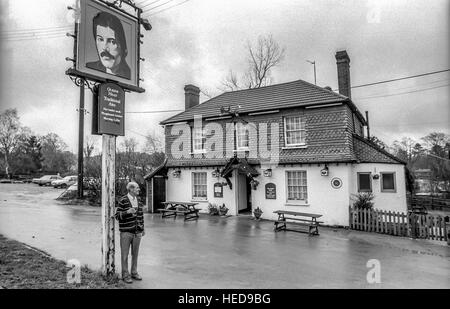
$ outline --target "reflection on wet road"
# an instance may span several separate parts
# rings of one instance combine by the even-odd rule
[[[305,234],[287,232],[273,233],[271,221],[256,222],[247,217],[220,218],[203,215],[198,221],[185,222],[181,219],[162,220],[159,215],[145,214],[146,235],[142,241],[139,265],[144,281],[133,284],[137,287],[148,288],[368,288],[450,288],[450,249],[446,245],[375,234],[322,228],[320,237],[309,237]],[[4,235],[41,249],[62,260],[77,259],[95,269],[99,269],[101,260],[100,251],[101,231],[100,208],[62,205],[54,199],[62,192],[52,188],[44,188],[31,184],[0,184],[0,233]],[[366,262],[371,259],[378,259],[381,264],[381,284],[368,284],[366,280],[367,269]],[[116,250],[116,271],[120,271],[118,250]]]

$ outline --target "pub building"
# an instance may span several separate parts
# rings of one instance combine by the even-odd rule
[[[146,177],[148,188],[147,205],[150,212],[155,212],[164,207],[160,202],[169,201],[195,202],[202,212],[208,212],[208,203],[227,206],[230,215],[251,215],[258,206],[263,212],[262,219],[276,219],[275,210],[288,210],[321,214],[321,221],[330,226],[349,226],[349,208],[356,193],[363,192],[372,192],[375,197],[374,202],[377,209],[406,212],[405,163],[370,141],[365,133],[368,124],[351,97],[350,70],[350,60],[346,51],[336,52],[339,93],[300,80],[253,89],[226,92],[199,105],[200,88],[192,85],[185,86],[185,111],[161,122],[165,130],[166,162]]]

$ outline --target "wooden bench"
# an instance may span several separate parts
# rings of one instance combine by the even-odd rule
[[[162,214],[162,218],[173,217],[176,219],[177,215],[184,215],[184,219],[185,221],[189,220],[198,219],[199,218],[199,214],[200,209],[194,208],[197,203],[183,202],[172,202],[168,201],[170,202],[164,202],[161,204],[165,205],[165,209],[161,209],[159,210]]]
[[[318,227],[322,221],[317,221],[317,218],[321,217],[322,215],[306,213],[297,212],[291,211],[278,210],[273,212],[278,215],[278,219],[274,223],[274,231],[277,232],[282,230],[287,231],[306,232],[310,235],[319,235]],[[293,230],[287,228],[287,224],[291,224],[291,223],[308,227],[308,231],[302,230],[296,230],[298,229]],[[302,217],[304,218],[297,218]]]

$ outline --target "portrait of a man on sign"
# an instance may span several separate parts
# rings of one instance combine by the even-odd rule
[[[78,51],[76,65],[77,71],[85,74],[90,79],[95,79],[100,82],[115,81],[123,84],[137,87],[139,85],[138,66],[139,23],[137,19],[105,4],[94,0],[80,0],[81,12],[78,39]]]
[[[99,60],[94,62],[90,62],[86,64],[87,67],[114,75],[116,75],[130,80],[131,73],[130,68],[126,62],[126,58],[128,53],[126,39],[121,21],[115,16],[106,12],[100,12],[93,18],[93,36],[95,40]]]

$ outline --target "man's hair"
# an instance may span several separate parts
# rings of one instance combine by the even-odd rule
[[[131,189],[135,188],[139,188],[139,185],[135,182],[129,182],[127,185],[127,190],[129,193]]]
[[[105,12],[99,12],[93,19],[93,28],[94,40],[97,36],[97,26],[108,27],[115,31],[116,40],[119,44],[122,52],[122,57],[124,60],[128,53],[126,39],[123,27],[121,22],[119,18],[109,13]]]

